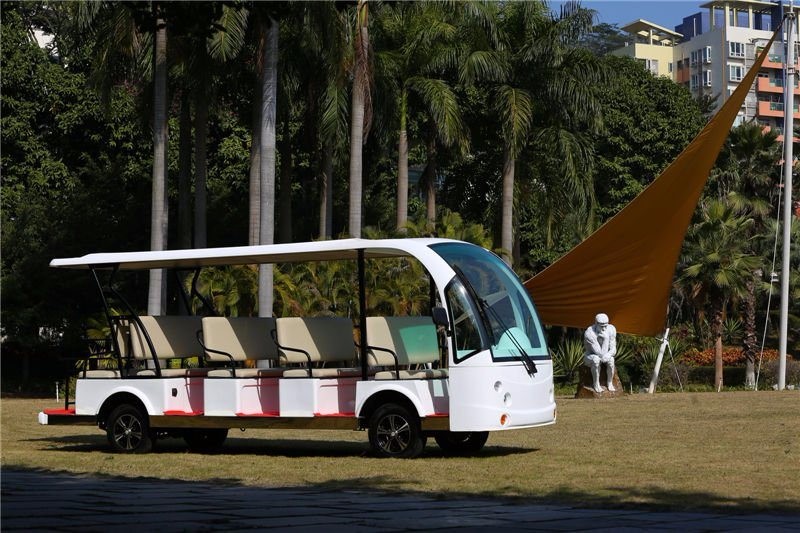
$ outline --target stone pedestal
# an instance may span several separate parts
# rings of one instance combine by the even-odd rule
[[[607,365],[601,365],[600,376],[600,381],[603,391],[602,393],[595,392],[593,388],[593,379],[591,370],[588,366],[582,365],[579,370],[579,382],[575,398],[612,398],[621,396],[625,393],[623,387],[617,373],[613,376],[613,385],[616,391],[611,392],[606,389],[607,377]]]

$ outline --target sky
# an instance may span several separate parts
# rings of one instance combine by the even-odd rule
[[[683,18],[704,10],[698,7],[708,1],[672,0],[582,0],[581,5],[585,7],[593,9],[598,12],[598,23],[616,24],[621,27],[640,18],[657,24],[671,30],[681,23]],[[553,0],[549,2],[552,9],[558,11],[559,7],[563,2]]]

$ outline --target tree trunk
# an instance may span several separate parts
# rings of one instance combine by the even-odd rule
[[[398,233],[405,233],[408,216],[408,144],[406,118],[406,95],[404,91],[401,96],[400,107],[400,126],[398,146],[398,171],[397,194],[397,214],[396,225]]]
[[[364,106],[364,100],[361,87],[362,83],[357,77],[354,83],[352,98],[352,116],[350,142],[350,176],[348,232],[351,237],[357,238],[361,237],[362,199],[362,161]]]
[[[721,391],[723,384],[723,371],[722,342],[723,316],[724,309],[723,306],[718,307],[720,308],[714,309],[712,321],[712,335],[715,340],[715,373],[714,386],[717,391]]]
[[[178,248],[183,249],[191,248],[192,244],[191,209],[191,174],[192,158],[191,111],[188,93],[184,92],[181,97],[179,127],[179,171],[178,194]]]
[[[756,310],[755,279],[756,273],[746,281],[746,289],[745,296],[742,301],[743,328],[744,332],[743,337],[743,352],[746,362],[746,372],[745,387],[751,389],[755,388],[755,364],[756,354],[758,350],[758,344],[756,332]]]
[[[501,252],[504,260],[511,266],[513,262],[512,258],[513,244],[513,214],[514,192],[515,164],[515,159],[509,149],[506,149],[504,155],[501,210]]]
[[[248,245],[258,245],[260,237],[260,165],[261,109],[262,105],[260,83],[260,76],[264,66],[260,64],[263,60],[263,53],[259,59],[259,86],[254,96],[252,135],[250,154],[249,189],[249,208],[248,241]]]
[[[368,86],[367,73],[368,45],[369,41],[367,21],[367,6],[365,0],[359,0],[357,7],[357,32],[355,56],[354,77],[351,101],[350,163],[349,217],[348,224],[348,231],[351,237],[361,238],[363,185],[362,178],[363,163],[362,158],[364,139],[365,105]]]
[[[190,99],[188,92],[184,91],[181,96],[179,126],[179,161],[178,194],[178,237],[177,248],[182,249],[188,249],[192,247],[191,179],[192,163],[192,132]],[[191,310],[185,305],[184,300],[179,298],[179,315],[192,315]],[[181,274],[181,284],[186,282],[187,274]]]
[[[323,144],[322,165],[320,176],[321,181],[320,186],[320,224],[319,235],[320,239],[328,239],[332,238],[332,209],[333,187],[333,146],[332,141],[326,139]]]
[[[427,141],[426,154],[427,162],[423,176],[423,180],[426,186],[426,215],[427,223],[435,228],[436,220],[436,210],[437,202],[436,195],[437,191],[436,187],[437,165],[438,165],[435,126],[435,124],[430,124],[430,127]]]
[[[207,248],[207,160],[206,156],[208,131],[208,101],[207,92],[210,81],[202,81],[195,93],[195,208],[194,217],[195,221],[194,242],[194,248]]]
[[[276,115],[278,40],[278,23],[270,17],[266,22],[266,26],[261,30],[265,32],[265,57],[261,87],[262,98],[261,119],[260,153],[260,244],[274,244],[275,171],[276,153]],[[272,265],[261,264],[259,268],[259,316],[265,317],[272,316],[273,298],[273,274]]]
[[[154,139],[154,149],[152,187],[151,228],[151,250],[160,251],[165,249],[167,232],[168,214],[166,202],[167,127],[167,33],[165,20],[159,16],[156,21],[154,44],[154,121],[153,125]],[[147,313],[154,316],[163,315],[165,300],[165,281],[163,269],[150,269]]]
[[[287,138],[282,144],[280,168],[279,205],[279,242],[286,243],[292,242],[292,174],[293,170],[292,149],[291,141]]]

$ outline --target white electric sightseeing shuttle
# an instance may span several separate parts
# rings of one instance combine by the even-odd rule
[[[117,452],[148,452],[159,438],[182,437],[195,450],[222,446],[230,428],[305,428],[367,430],[373,453],[386,457],[414,457],[421,453],[429,435],[448,453],[475,453],[484,446],[489,432],[554,424],[556,416],[552,366],[541,324],[528,294],[515,275],[498,256],[480,247],[455,240],[412,238],[377,240],[353,239],[288,244],[150,252],[102,253],[51,261],[51,267],[89,270],[100,290],[109,327],[105,353],[89,356],[78,372],[74,403],[67,399],[64,409],[49,409],[39,414],[40,424],[95,424],[107,433],[110,445]],[[202,268],[229,265],[341,261],[355,262],[358,300],[346,316],[225,317],[221,316],[146,316],[137,314],[113,286],[119,271],[161,269],[195,272],[192,292],[199,298],[196,281]],[[371,264],[401,258],[419,262],[428,276],[430,304],[423,316],[383,316],[368,307],[366,279]],[[175,361],[200,361],[190,368]]]

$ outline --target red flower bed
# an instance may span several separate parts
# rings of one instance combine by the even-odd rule
[[[710,366],[715,364],[715,357],[714,348],[701,351],[695,349],[691,349],[685,352],[681,358],[682,362],[692,366]],[[744,365],[745,359],[742,348],[736,347],[724,346],[722,353],[723,364],[729,366]],[[778,359],[778,351],[775,349],[765,349],[763,355],[763,361],[773,361]],[[759,353],[756,353],[756,361],[759,357]]]

